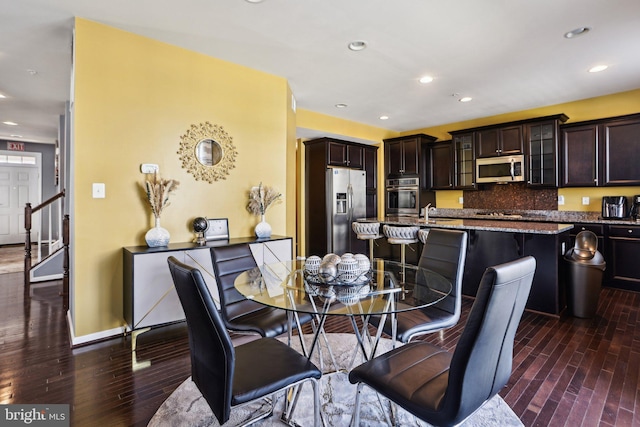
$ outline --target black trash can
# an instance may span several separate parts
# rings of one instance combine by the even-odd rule
[[[596,312],[606,263],[602,255],[597,249],[597,236],[592,231],[581,231],[576,237],[575,246],[565,253],[564,258],[568,264],[568,274],[567,301],[570,312],[574,317],[585,318],[592,318]]]

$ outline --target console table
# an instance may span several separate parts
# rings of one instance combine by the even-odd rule
[[[135,336],[151,327],[182,321],[185,317],[171,277],[167,262],[168,256],[174,256],[179,260],[200,270],[216,303],[218,302],[218,293],[210,253],[211,247],[245,244],[249,245],[258,266],[292,259],[292,238],[284,236],[273,236],[265,239],[258,239],[254,237],[239,238],[211,241],[202,246],[195,243],[170,243],[167,247],[150,248],[146,246],[123,247],[123,313],[128,329],[133,334],[132,345],[135,350]]]

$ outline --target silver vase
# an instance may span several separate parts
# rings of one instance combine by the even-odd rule
[[[155,218],[155,227],[151,228],[145,235],[146,244],[150,247],[160,247],[167,246],[169,242],[170,238],[170,233],[165,229],[160,226],[160,218]]]
[[[270,224],[265,221],[265,214],[261,215],[261,222],[256,225],[255,229],[255,233],[258,238],[267,238],[271,236],[271,232],[272,230]]]

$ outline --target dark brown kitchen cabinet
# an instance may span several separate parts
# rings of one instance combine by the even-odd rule
[[[305,185],[306,245],[305,250],[307,254],[324,254],[330,251],[331,239],[328,230],[332,220],[330,214],[332,201],[329,197],[328,171],[334,172],[339,169],[365,170],[365,195],[366,213],[361,214],[370,217],[377,217],[377,151],[379,147],[331,138],[319,138],[304,142],[305,152]],[[352,241],[352,252],[366,252],[364,241]],[[348,232],[349,236],[344,235],[348,240],[351,236],[351,229],[349,224]]]
[[[477,130],[475,135],[476,151],[476,157],[490,157],[504,155],[522,154],[524,152],[523,133],[523,129],[522,125],[513,125],[504,127],[486,128]]]
[[[604,122],[601,126],[603,167],[603,185],[607,186],[612,185],[640,185],[640,115],[626,119],[613,120]]]
[[[628,225],[608,225],[607,249],[608,257],[604,259],[607,263],[606,269],[607,285],[618,288],[636,291],[640,291],[640,253],[640,226]]]
[[[474,140],[474,135],[472,131],[467,133],[459,134],[452,133],[453,163],[453,186],[457,189],[475,189],[475,163]]]
[[[357,169],[363,169],[363,147],[340,142],[328,141],[327,151],[328,159],[327,163],[332,166],[342,166]]]
[[[429,145],[429,183],[430,189],[436,190],[441,189],[453,189],[453,156],[452,141],[444,141]]]
[[[568,232],[556,234],[513,233],[500,231],[468,230],[467,253],[462,284],[462,294],[475,297],[483,274],[488,266],[509,262],[530,255],[537,259],[538,266],[533,281],[526,308],[555,315],[560,314],[566,305],[563,282],[565,274],[565,264],[563,260],[563,249],[568,246],[569,236]]]
[[[525,138],[527,142],[526,149],[526,154],[528,154],[528,170],[527,185],[534,187],[557,187],[559,183],[560,168],[559,159],[560,155],[559,142],[559,125],[568,119],[565,115],[549,116],[547,120],[524,124]]]
[[[377,170],[377,165],[378,147],[363,147],[364,170],[366,171],[366,205],[367,217],[377,217],[377,177],[378,179]]]
[[[613,186],[640,185],[640,118],[640,114],[630,115],[572,124],[562,127],[562,186]]]
[[[384,140],[385,150],[385,170],[387,178],[391,178],[401,176],[419,176],[420,172],[420,163],[422,148],[424,144],[435,141],[437,138],[424,134],[406,136],[387,139]]]
[[[567,126],[562,128],[562,180],[561,185],[565,187],[590,187],[599,185],[599,178],[600,174],[598,166],[599,139],[598,124],[585,124],[587,125]]]

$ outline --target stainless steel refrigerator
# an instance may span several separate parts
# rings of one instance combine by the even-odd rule
[[[341,168],[331,168],[326,171],[327,204],[327,245],[328,251],[340,255],[347,252],[356,253],[364,253],[366,249],[365,242],[356,238],[356,234],[352,230],[352,222],[358,219],[366,217],[366,171]]]

